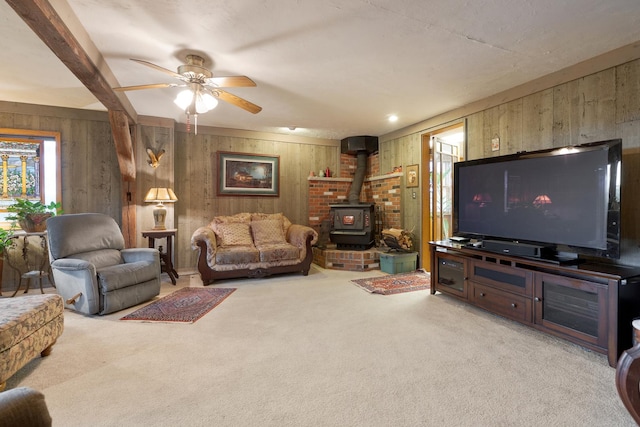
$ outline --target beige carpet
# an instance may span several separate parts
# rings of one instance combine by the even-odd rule
[[[603,356],[460,303],[444,295],[430,295],[428,290],[385,296],[368,294],[349,282],[367,274],[325,270],[314,266],[307,278],[296,274],[253,280],[225,280],[214,286],[238,288],[225,302],[193,324],[174,324],[125,322],[118,319],[135,308],[103,317],[89,317],[65,311],[65,330],[49,357],[35,360],[8,381],[8,387],[31,386],[44,392],[55,426],[529,426],[634,426],[616,394],[613,370]],[[181,274],[178,287],[202,285],[198,278]],[[166,278],[161,294],[165,295],[176,290]]]

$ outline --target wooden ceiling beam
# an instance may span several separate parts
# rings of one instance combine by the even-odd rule
[[[59,10],[55,9],[48,0],[5,0],[31,29],[51,50],[98,100],[107,108],[120,171],[123,182],[122,195],[122,230],[128,247],[135,247],[136,237],[136,197],[135,193],[136,169],[133,146],[129,125],[137,123],[137,114],[125,95],[113,90],[112,86],[119,86],[116,79],[106,64],[102,56],[73,12],[65,2],[56,3]],[[66,23],[60,16],[66,16]]]
[[[127,116],[121,111],[109,110],[109,117],[118,161],[122,177],[124,181],[135,181],[136,177],[136,171],[133,146]]]
[[[97,99],[110,111],[124,111],[132,123],[137,123],[137,114],[128,100],[123,94],[113,91],[112,86],[117,86],[117,81],[110,84],[104,74],[111,74],[108,69],[101,71],[96,63],[104,64],[104,60],[87,35],[82,33],[85,46],[82,45],[49,1],[43,0],[5,0],[34,32],[70,70]],[[75,16],[70,9],[65,16]],[[93,52],[93,59],[88,52]]]

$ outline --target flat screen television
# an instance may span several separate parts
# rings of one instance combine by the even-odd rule
[[[552,257],[564,256],[577,259],[579,255],[616,259],[620,257],[620,212],[622,140],[617,139],[568,147],[550,149],[454,163],[454,197],[453,230],[455,236],[525,245],[538,245],[548,250]]]

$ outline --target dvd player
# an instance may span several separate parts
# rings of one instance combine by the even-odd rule
[[[470,238],[458,236],[453,236],[448,239],[451,241],[457,243],[464,243],[470,241]]]

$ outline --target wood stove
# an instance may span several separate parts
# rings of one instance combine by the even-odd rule
[[[370,248],[374,245],[375,219],[375,204],[359,203],[357,204],[348,204],[330,205],[330,221],[331,225],[330,238],[333,243],[336,243],[338,249],[344,249],[365,250]]]
[[[357,159],[356,172],[348,196],[348,204],[330,205],[330,222],[331,226],[330,237],[331,241],[337,244],[337,249],[344,249],[367,250],[375,244],[375,205],[371,203],[360,203],[359,198],[366,173],[368,155],[378,150],[378,138],[371,136],[357,136],[345,138],[341,142],[341,153],[356,155]]]

